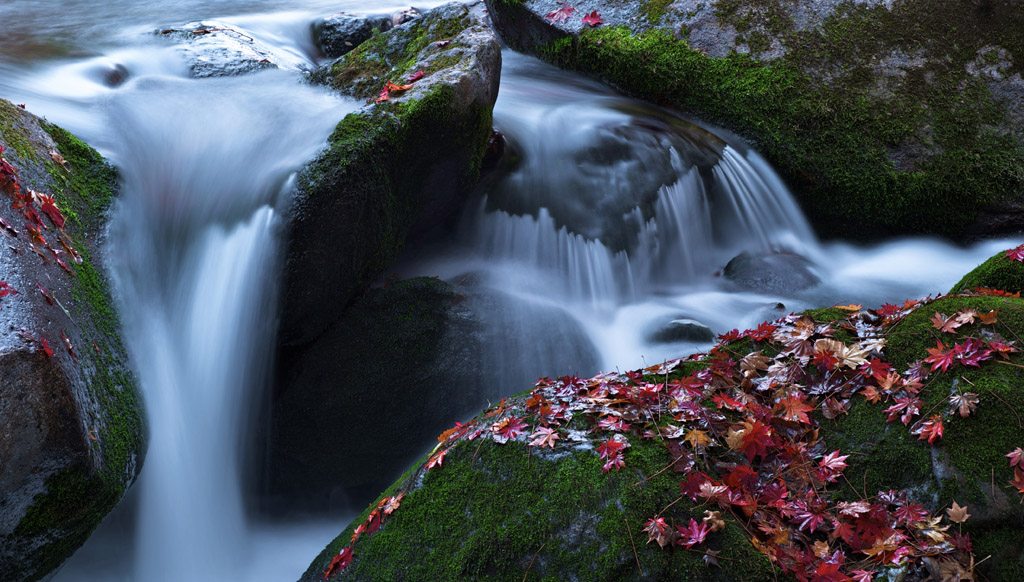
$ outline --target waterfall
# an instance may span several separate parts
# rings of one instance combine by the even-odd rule
[[[115,283],[122,305],[126,339],[143,387],[152,437],[140,488],[135,579],[172,582],[217,580],[231,577],[246,559],[247,529],[241,487],[242,440],[263,392],[273,348],[281,210],[287,206],[293,172],[319,149],[347,106],[323,92],[299,84],[287,73],[268,72],[255,77],[202,80],[157,76],[141,78],[108,105],[114,148],[111,154],[123,174],[123,195],[113,219],[111,237],[120,243],[111,251]]]

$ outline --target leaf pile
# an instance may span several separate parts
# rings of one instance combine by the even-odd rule
[[[16,227],[0,216],[0,231],[7,237],[21,242],[22,246],[8,245],[13,252],[22,254],[25,245],[42,260],[44,265],[56,264],[70,276],[77,276],[66,261],[81,264],[83,260],[79,252],[73,247],[71,237],[64,231],[65,219],[52,196],[30,189],[23,188],[18,175],[18,170],[3,156],[4,146],[0,145],[0,191],[12,200],[12,209],[18,212],[24,221],[25,238]],[[59,305],[52,293],[37,281],[36,286],[49,305]],[[54,148],[48,151],[52,159],[66,171],[70,171],[63,156]],[[77,360],[77,356],[69,338],[62,329],[61,339],[72,359]],[[40,335],[40,350],[46,357],[52,357],[53,352],[45,338]],[[0,281],[0,297],[17,292],[5,282]],[[28,343],[34,343],[34,336],[23,329],[21,335]],[[49,226],[42,216],[49,218]]]
[[[843,480],[848,455],[828,447],[819,437],[820,423],[847,413],[856,397],[884,405],[888,423],[898,420],[920,439],[932,444],[943,437],[945,418],[972,415],[979,403],[978,395],[958,388],[929,411],[920,395],[936,377],[960,366],[979,367],[993,361],[1006,361],[1020,350],[997,332],[998,310],[982,313],[966,308],[949,315],[936,312],[931,322],[938,333],[951,335],[904,371],[895,370],[885,357],[888,333],[906,316],[941,297],[866,310],[844,305],[845,319],[821,324],[807,315],[792,314],[750,330],[729,332],[708,352],[635,371],[601,374],[589,379],[570,377],[540,379],[527,396],[503,402],[483,415],[444,432],[421,472],[441,468],[446,452],[461,442],[490,439],[502,445],[513,439],[540,449],[587,442],[604,463],[603,472],[618,471],[629,465],[630,438],[660,441],[672,455],[672,463],[663,469],[681,473],[680,496],[641,526],[649,542],[701,552],[708,564],[717,564],[717,551],[701,548],[708,534],[726,528],[725,512],[738,522],[756,548],[784,572],[804,582],[868,582],[894,564],[932,573],[942,580],[972,580],[975,561],[969,536],[952,531],[941,515],[932,515],[907,492],[891,490],[855,500],[839,500],[834,487]],[[414,484],[414,478],[398,496],[383,499],[324,573],[325,580],[345,568],[351,560],[359,534],[373,532],[391,513],[383,508],[396,504]],[[683,498],[704,509],[704,517],[673,524],[661,514]],[[1024,495],[1024,454],[1019,447],[1007,455],[1015,472],[1014,487]],[[966,508],[954,503],[946,512],[949,522],[961,523],[970,517]]]

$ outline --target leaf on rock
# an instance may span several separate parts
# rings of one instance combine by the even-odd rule
[[[592,27],[595,27],[605,22],[596,10],[589,14],[584,16],[582,20],[584,24],[588,25]]]
[[[1021,447],[1017,447],[1013,452],[1004,455],[1009,458],[1011,467],[1015,467],[1019,468],[1024,469],[1024,451]]]
[[[565,5],[554,11],[547,13],[546,18],[552,23],[564,22],[575,12],[575,8],[571,6]]]
[[[674,541],[677,536],[669,525],[665,522],[664,518],[650,518],[642,531],[648,533],[648,543],[654,541],[658,543],[661,548],[669,547]]]
[[[542,447],[547,446],[551,448],[555,448],[555,441],[560,438],[556,429],[541,427],[531,435],[531,440],[528,444],[531,446],[538,446]]]

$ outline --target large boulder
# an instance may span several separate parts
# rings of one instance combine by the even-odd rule
[[[0,237],[4,240],[0,260],[0,579],[16,582],[42,579],[75,551],[119,500],[135,478],[143,460],[145,434],[141,398],[119,332],[119,323],[109,291],[99,244],[105,227],[105,212],[116,191],[116,172],[92,149],[61,128],[45,122],[9,102],[0,99]]]
[[[268,69],[303,70],[307,68],[304,60],[295,55],[262,42],[243,28],[217,21],[206,20],[190,22],[178,27],[166,28],[156,31],[159,36],[177,41],[175,50],[188,66],[192,77],[199,78],[236,76]]]
[[[973,293],[882,306],[877,311],[827,307],[726,336],[710,353],[622,374],[547,379],[439,436],[437,447],[390,487],[315,559],[300,580],[558,579],[617,580],[777,580],[780,574],[804,580],[1017,580],[1024,569],[1024,460],[1020,411],[1024,410],[1024,355],[1013,342],[1024,333],[1024,299]]]
[[[506,43],[555,64],[604,79],[630,93],[728,127],[753,141],[787,180],[820,233],[857,238],[913,232],[934,233],[962,239],[981,233],[1019,232],[1024,219],[1024,89],[1020,66],[1024,57],[1024,14],[1015,3],[992,0],[949,2],[942,0],[871,0],[812,2],[724,0],[638,0],[615,4],[589,0],[571,6],[555,0],[488,0],[491,17]]]
[[[480,286],[469,274],[456,287],[438,279],[424,277],[388,283],[363,293],[319,339],[293,357],[285,351],[274,397],[269,466],[269,494],[293,511],[296,506],[333,510],[357,510],[395,480],[415,460],[427,450],[436,435],[456,421],[468,418],[492,401],[535,379],[535,375],[597,370],[596,351],[577,322],[561,310],[546,306],[528,305],[529,320],[523,317],[523,301]],[[337,456],[343,450],[344,463],[324,462]]]
[[[973,291],[977,288],[999,290],[1012,294],[1019,294],[1024,292],[1024,262],[1018,259],[1024,256],[1024,244],[1022,246],[995,254],[962,278],[952,289],[950,293],[954,294]]]
[[[410,234],[425,230],[453,212],[479,177],[481,162],[491,134],[491,115],[500,73],[500,49],[480,3],[442,5],[419,18],[376,35],[314,74],[312,78],[369,103],[343,119],[329,140],[327,149],[306,167],[299,177],[299,193],[292,207],[280,344],[287,346],[307,345],[339,317],[351,298],[384,271]],[[411,88],[385,89],[388,82]]]

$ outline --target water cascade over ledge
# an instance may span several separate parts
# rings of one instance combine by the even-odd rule
[[[264,527],[246,510],[244,457],[253,453],[251,420],[262,396],[274,341],[282,224],[294,172],[321,148],[338,119],[358,105],[304,84],[296,72],[270,71],[230,78],[191,79],[179,55],[152,34],[157,27],[227,14],[248,33],[311,64],[309,28],[314,12],[385,12],[399,5],[307,0],[286,15],[266,0],[230,0],[215,7],[199,0],[157,6],[135,0],[115,0],[78,13],[36,0],[11,0],[0,7],[8,38],[0,40],[0,93],[78,134],[109,157],[121,173],[124,188],[113,215],[108,246],[126,339],[145,393],[151,432],[149,453],[126,515],[114,516],[56,576],[57,582],[209,582],[228,579],[257,582],[293,579],[344,523],[323,524],[296,517],[293,524]],[[488,179],[455,228],[411,249],[395,271],[399,276],[435,275],[455,283],[472,273],[482,294],[480,320],[496,328],[483,362],[493,378],[478,396],[484,401],[522,390],[540,375],[596,373],[598,369],[627,368],[707,348],[706,338],[652,340],[667,323],[692,320],[713,333],[747,327],[785,312],[835,303],[863,302],[867,307],[946,290],[966,271],[1009,243],[996,240],[965,249],[925,238],[867,246],[818,242],[780,180],[759,155],[737,138],[617,94],[600,84],[507,51],[495,121],[518,160]],[[822,284],[780,295],[730,288],[719,274],[731,258],[744,251],[755,254],[785,251],[806,258]],[[104,75],[125,69],[124,81],[112,85]]]

